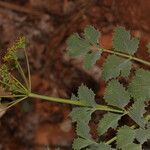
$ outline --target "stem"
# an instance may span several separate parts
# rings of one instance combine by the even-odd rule
[[[17,85],[16,85],[19,89],[23,89],[21,90],[23,94],[25,90],[26,93],[28,93],[28,90],[23,86],[25,85],[21,84],[21,82],[12,75],[10,74],[13,79],[19,84]],[[19,85],[20,85],[20,86],[19,87]]]
[[[10,102],[8,105],[8,106],[4,107],[6,108],[0,109],[0,113],[2,111],[4,111],[12,107],[22,101],[27,98],[27,96],[22,98],[21,98],[13,102]],[[11,105],[9,105],[9,104],[10,104]]]
[[[27,95],[0,95],[0,98],[14,98],[21,97],[25,97]]]
[[[32,93],[31,94],[30,92],[29,97],[42,99],[45,100],[53,102],[55,102],[74,105],[80,106],[84,106],[82,107],[86,106],[86,105],[79,101],[67,99],[58,98],[46,96],[41,95]],[[122,110],[113,108],[109,106],[103,105],[96,105],[95,107],[96,109],[94,110],[100,110],[113,112],[120,113],[124,113],[124,111]]]
[[[29,89],[31,93],[31,75],[30,70],[29,59],[28,58],[26,49],[24,47],[24,52],[25,54],[27,67],[28,73],[28,77]]]
[[[4,82],[0,80],[0,83],[9,87],[10,89],[11,87],[11,85]],[[15,92],[23,93],[23,91],[21,90],[15,90]]]
[[[27,96],[16,100],[12,103],[11,101],[9,106],[7,106],[7,110],[8,109],[19,103],[25,99],[27,98]]]
[[[123,52],[112,51],[114,50],[102,49],[98,48],[99,51],[102,51],[108,53],[117,55],[122,57],[127,58],[131,60],[133,60],[140,63],[150,66],[150,62],[140,59],[130,55],[122,53]]]
[[[17,66],[17,68],[19,72],[25,83],[27,87],[29,87],[25,74],[19,62],[17,61],[16,60]]]

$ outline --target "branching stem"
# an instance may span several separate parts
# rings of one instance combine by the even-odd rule
[[[17,61],[16,60],[17,66],[17,68],[20,74],[24,81],[26,86],[29,87],[29,84],[27,80],[24,72],[19,62]]]

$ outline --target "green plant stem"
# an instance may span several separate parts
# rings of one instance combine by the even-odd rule
[[[16,81],[17,84],[18,82],[18,85],[15,85],[19,88],[17,89],[23,89],[21,90],[23,94],[25,90],[28,94],[28,91],[21,82],[17,79],[11,74],[10,74],[12,78]],[[20,85],[20,86],[19,87],[19,85]]]
[[[29,91],[31,91],[31,74],[30,70],[29,59],[28,58],[26,49],[24,47],[24,52],[25,54],[27,67],[28,73],[28,81],[29,87]]]
[[[39,94],[29,93],[28,97],[29,95],[29,97],[41,99],[53,102],[63,103],[65,104],[69,104],[74,105],[81,106],[85,107],[84,106],[88,107],[88,106],[84,104],[79,101],[75,100],[65,99],[52,97],[40,95]],[[108,111],[112,112],[119,113],[123,114],[125,112],[122,110],[113,108],[109,106],[103,105],[96,105],[95,108],[95,110],[99,110]]]
[[[0,82],[1,84],[9,87],[10,89],[11,85],[4,82],[0,80]],[[23,93],[23,91],[21,90],[15,90],[15,92]]]
[[[0,98],[14,98],[21,97],[25,97],[27,95],[0,95]]]
[[[28,97],[26,96],[21,98],[20,98],[14,101],[9,103],[11,105],[9,105],[5,108],[8,109],[19,103]]]
[[[136,57],[126,54],[119,52],[111,50],[106,49],[102,49],[98,48],[99,51],[102,51],[108,53],[117,55],[122,57],[125,58],[138,62],[146,65],[150,66],[150,62],[146,61]]]
[[[16,60],[17,68],[18,70],[25,83],[28,88],[29,86],[29,84],[27,80],[24,72],[19,62],[17,61]]]

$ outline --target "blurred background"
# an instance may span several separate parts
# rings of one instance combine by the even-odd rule
[[[27,39],[27,50],[29,58],[32,78],[32,88],[34,92],[57,97],[70,98],[72,92],[75,93],[82,82],[95,91],[97,95],[97,98],[101,99],[104,90],[105,84],[101,81],[100,76],[101,72],[100,67],[103,64],[105,57],[97,62],[97,65],[89,71],[84,70],[81,64],[82,63],[81,59],[71,59],[67,54],[66,45],[65,40],[74,32],[82,32],[86,25],[93,25],[102,32],[101,43],[103,47],[108,48],[112,47],[111,41],[113,29],[119,25],[124,26],[131,31],[133,35],[141,39],[140,49],[137,55],[141,58],[148,60],[150,59],[147,54],[145,45],[150,41],[150,0],[0,0],[0,54],[2,55],[8,47],[15,39],[21,35],[24,35]],[[7,111],[4,116],[0,118],[0,150],[47,150],[50,148],[55,150],[59,147],[60,149],[69,150],[71,149],[71,144],[75,135],[71,120],[68,116],[71,109],[69,105],[45,102],[44,101],[27,99],[28,100]],[[22,65],[25,66],[24,62],[25,58],[20,56],[22,61]],[[94,131],[97,125],[91,125]]]

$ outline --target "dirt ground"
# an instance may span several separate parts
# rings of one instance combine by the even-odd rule
[[[101,99],[104,89],[104,84],[100,78],[101,71],[99,66],[103,63],[104,59],[99,60],[96,66],[89,71],[86,71],[82,68],[80,59],[71,59],[67,54],[66,46],[65,42],[69,35],[74,32],[79,32],[83,31],[84,27],[89,24],[93,25],[103,33],[101,40],[103,47],[107,48],[111,48],[111,41],[112,31],[116,26],[121,25],[132,31],[133,35],[141,39],[141,48],[138,55],[146,60],[150,59],[145,50],[145,45],[150,39],[150,1],[148,0],[96,0],[0,0],[0,53],[1,55],[14,40],[21,35],[27,36],[27,50],[31,67],[32,83],[32,89],[34,92],[57,97],[70,98],[71,92],[76,93],[78,86],[82,83],[84,83],[94,90],[97,94],[97,98]],[[67,150],[71,150],[71,144],[75,135],[73,126],[68,115],[71,109],[69,105],[45,102],[40,100],[34,100],[28,99],[28,100],[7,111],[4,116],[0,120],[0,150],[48,150],[48,147],[54,149],[58,148]],[[22,65],[25,66],[23,57],[22,60]],[[95,127],[93,124],[93,130]]]

